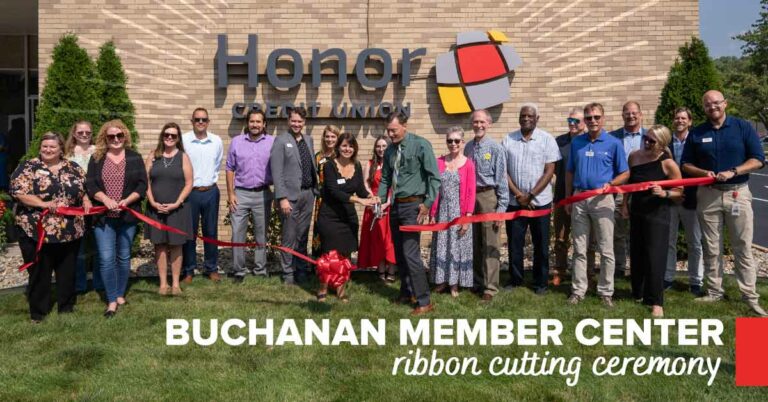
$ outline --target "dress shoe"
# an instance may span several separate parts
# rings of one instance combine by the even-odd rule
[[[423,306],[419,306],[413,309],[411,313],[412,316],[418,316],[426,314],[430,312],[434,311],[434,304],[430,303],[430,304]]]
[[[215,282],[219,282],[221,281],[221,277],[219,273],[217,272],[212,272],[207,276],[210,281]]]
[[[242,284],[244,281],[244,276],[240,275],[238,275],[233,277],[233,283],[236,284]]]
[[[547,289],[546,287],[542,287],[540,288],[536,288],[534,292],[536,292],[534,293],[539,296],[543,296],[547,293]]]
[[[193,276],[191,275],[186,275],[182,280],[183,283],[186,284],[191,284],[193,280]]]
[[[768,317],[768,313],[762,308],[756,300],[751,300],[746,302],[747,304],[750,308],[757,316],[762,317]]]
[[[690,291],[694,296],[699,297],[704,296],[705,294],[702,290],[701,286],[699,285],[691,285],[690,287]]]
[[[393,304],[402,305],[411,305],[416,304],[416,297],[400,296],[391,300]]]
[[[674,282],[675,281],[666,281],[665,279],[664,284],[663,290],[668,290],[672,289]]]
[[[481,300],[484,302],[490,302],[492,301],[494,296],[493,295],[488,293],[484,293],[481,297]]]
[[[561,283],[561,278],[559,274],[554,274],[550,282],[553,286],[559,286]]]

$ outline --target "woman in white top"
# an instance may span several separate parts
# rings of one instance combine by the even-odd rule
[[[73,124],[70,130],[65,145],[65,157],[78,165],[87,173],[88,167],[91,157],[95,150],[92,126],[90,122],[82,120]],[[93,246],[93,240],[90,228],[87,229],[85,237],[80,243],[80,249],[78,253],[76,269],[75,288],[76,292],[81,294],[87,292],[87,270],[88,260],[93,259],[91,267],[95,267],[92,277],[94,290],[103,291],[104,287],[101,278],[100,271],[98,268],[97,255],[94,251]],[[88,225],[90,220],[85,220]]]

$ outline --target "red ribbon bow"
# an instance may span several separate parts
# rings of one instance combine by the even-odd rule
[[[342,286],[350,279],[351,271],[356,268],[349,259],[341,255],[335,250],[331,250],[331,251],[321,256],[317,261],[317,273],[320,281],[334,288],[338,288]]]

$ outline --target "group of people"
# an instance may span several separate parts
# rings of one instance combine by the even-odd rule
[[[314,222],[311,254],[316,257],[334,250],[348,259],[357,250],[359,267],[376,267],[383,282],[396,282],[395,271],[400,274],[400,293],[395,302],[412,306],[414,316],[434,310],[429,290],[458,295],[461,288],[473,289],[487,303],[502,289],[511,290],[524,285],[524,250],[528,231],[533,245],[533,291],[545,295],[549,284],[558,285],[569,266],[572,276],[570,304],[578,304],[586,295],[596,252],[600,255],[597,294],[606,306],[613,307],[614,278],[630,272],[633,298],[650,306],[652,317],[663,317],[663,293],[674,281],[678,222],[682,222],[688,245],[690,290],[704,303],[723,299],[720,233],[724,222],[729,230],[740,290],[752,310],[763,317],[756,290],[756,268],[751,253],[753,225],[748,173],[764,166],[765,157],[753,127],[725,113],[727,102],[718,91],[707,91],[702,102],[709,121],[691,130],[692,112],[682,107],[675,112],[673,131],[659,124],[643,129],[641,106],[632,100],[623,106],[624,127],[607,133],[603,106],[597,102],[569,111],[567,133],[556,137],[537,127],[540,113],[536,104],[526,102],[519,111],[519,129],[496,141],[488,135],[494,121],[486,109],[471,114],[472,139],[466,141],[462,126],[449,127],[445,135],[447,153],[437,159],[428,140],[408,131],[408,115],[398,111],[385,117],[386,134],[375,138],[371,160],[360,163],[356,137],[330,124],[323,129],[321,148],[316,154],[312,137],[305,132],[306,110],[297,107],[288,112],[288,130],[276,136],[267,135],[266,115],[258,110],[248,111],[244,133],[233,138],[226,154],[226,188],[233,243],[243,243],[251,220],[256,243],[265,245],[273,204],[282,222],[281,245],[306,255],[310,225]],[[95,237],[93,286],[106,292],[106,317],[113,317],[125,300],[133,239],[142,202],[146,197],[148,217],[188,235],[146,227],[146,236],[154,245],[162,295],[181,295],[181,283],[191,283],[197,264],[195,233],[217,239],[220,196],[217,181],[225,150],[221,138],[207,129],[211,120],[203,107],[192,112],[193,130],[185,133],[173,122],[162,127],[155,150],[145,159],[131,149],[130,131],[119,119],[104,123],[94,141],[89,122],[75,122],[66,142],[59,133],[43,134],[39,157],[21,163],[11,179],[11,192],[20,205],[15,218],[21,234],[19,243],[26,263],[36,259],[37,222],[43,218],[44,245],[29,273],[28,297],[32,322],[39,322],[50,310],[51,274],[56,272],[59,313],[72,311],[77,293],[85,290],[87,232]],[[489,219],[481,223],[458,225],[434,233],[428,265],[422,263],[419,231],[402,231],[401,226],[451,221],[457,217],[517,211],[540,211],[509,220]],[[601,194],[560,207],[553,206],[571,195],[621,184],[711,176],[716,184],[698,187],[653,187],[646,191],[621,195]],[[303,283],[311,271],[305,261],[283,251],[280,260],[284,284]],[[217,246],[205,243],[201,268],[210,281],[220,281]],[[231,273],[234,283],[242,283],[248,272],[244,248],[234,247]],[[503,286],[499,283],[501,227],[506,228],[509,256],[509,280]],[[82,206],[86,212],[98,204],[108,212],[88,217],[56,214],[57,206]],[[266,247],[255,247],[253,276],[268,276]],[[334,289],[322,282],[316,296],[322,302],[333,289],[342,301],[349,300],[344,285]],[[555,220],[554,275],[549,279],[550,215]],[[364,207],[361,229],[355,205]],[[707,293],[702,292],[704,275],[707,279]]]

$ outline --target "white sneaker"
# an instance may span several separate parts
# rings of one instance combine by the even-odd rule
[[[757,316],[764,317],[768,317],[768,313],[761,307],[757,301],[746,301],[747,304],[750,308]]]

